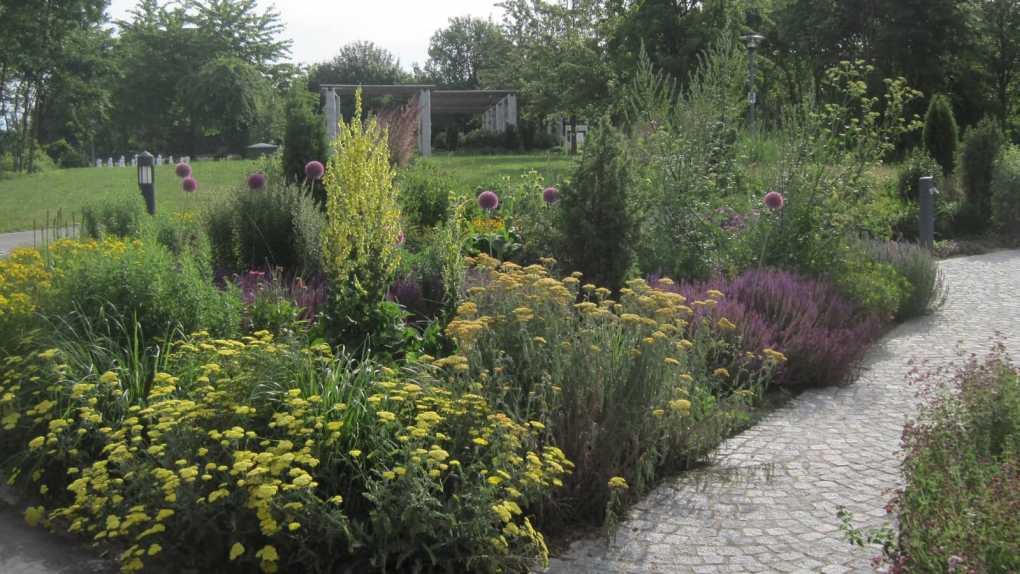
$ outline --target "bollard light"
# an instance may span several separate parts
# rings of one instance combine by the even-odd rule
[[[147,212],[151,215],[155,215],[155,196],[154,173],[154,156],[146,151],[138,156],[137,166],[138,168],[138,184],[142,195],[145,201]]]
[[[752,130],[756,129],[756,108],[757,104],[756,81],[756,56],[757,50],[760,45],[765,39],[763,35],[753,32],[741,37],[744,41],[748,52],[748,121],[749,125]]]

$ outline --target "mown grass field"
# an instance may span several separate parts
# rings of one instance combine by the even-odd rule
[[[136,194],[141,204],[142,200],[137,188],[135,168],[97,168],[93,167],[57,170],[0,179],[0,232],[27,230],[43,227],[48,217],[51,222],[59,212],[65,222],[80,218],[81,208],[124,194]],[[559,182],[571,171],[573,160],[557,153],[545,154],[472,156],[456,155],[437,155],[429,160],[452,175],[456,185],[464,191],[496,183],[504,176],[515,176],[531,169],[539,171],[549,183]],[[171,166],[158,166],[156,174],[157,196],[157,210],[172,212],[197,210],[233,189],[244,184],[246,176],[255,168],[250,160],[195,162],[191,166],[200,186],[197,192],[189,194],[183,192]]]

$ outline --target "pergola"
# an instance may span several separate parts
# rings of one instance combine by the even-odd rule
[[[322,84],[320,89],[325,97],[325,116],[327,135],[331,142],[337,137],[340,108],[340,98],[353,96],[360,87],[364,96],[388,96],[410,100],[417,97],[419,123],[418,136],[418,150],[424,156],[431,155],[432,114],[483,114],[483,129],[498,133],[506,132],[507,126],[516,126],[518,122],[517,94],[508,90],[450,90],[438,89],[433,85],[376,85]]]

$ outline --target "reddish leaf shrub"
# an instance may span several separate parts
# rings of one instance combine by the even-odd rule
[[[419,120],[418,105],[418,98],[414,97],[404,107],[390,107],[378,114],[379,125],[387,131],[391,164],[402,167],[408,165],[413,157],[417,146],[417,133]]]
[[[895,544],[886,547],[883,558],[892,574],[920,572],[981,573],[1020,572],[1020,374],[1000,344],[987,359],[970,358],[957,372],[917,373],[916,378],[926,399],[917,419],[906,425],[903,433],[905,486],[898,492],[887,509],[898,517]]]
[[[719,290],[726,296],[713,307],[696,305],[694,323],[699,317],[710,316],[713,323],[724,316],[738,326],[744,350],[756,352],[770,347],[785,354],[788,360],[775,379],[776,383],[791,386],[825,385],[845,382],[853,373],[853,366],[881,331],[881,322],[873,315],[865,312],[841,295],[834,286],[824,280],[808,278],[788,272],[762,269],[748,271],[731,280],[721,278],[694,284],[670,285],[653,276],[649,283],[657,288],[681,293],[690,301],[705,300],[709,290]]]

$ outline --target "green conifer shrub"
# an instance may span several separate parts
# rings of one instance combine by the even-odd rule
[[[924,145],[928,152],[939,164],[942,168],[944,177],[953,173],[955,168],[955,159],[959,136],[958,126],[948,98],[943,95],[935,95],[931,101],[925,119],[923,134]]]
[[[561,252],[568,269],[581,271],[588,281],[616,289],[622,286],[633,260],[632,240],[635,227],[626,202],[628,189],[633,183],[631,169],[625,157],[623,136],[604,117],[585,143],[581,162],[571,180],[561,191],[559,224],[562,240]]]

